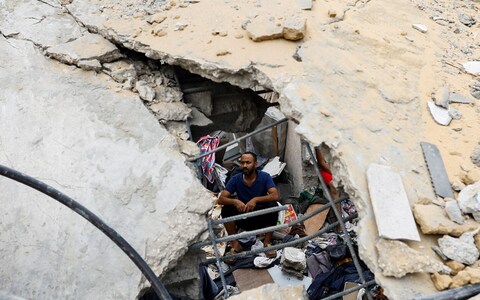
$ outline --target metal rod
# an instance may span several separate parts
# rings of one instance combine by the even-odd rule
[[[480,293],[480,283],[476,283],[478,284],[469,285],[458,288],[445,291],[437,293],[432,295],[416,299],[419,300],[459,300],[468,299]]]
[[[224,218],[225,219],[212,220],[212,224],[215,225],[226,223],[228,222],[240,220],[261,215],[284,210],[288,210],[288,206],[286,205],[282,205],[284,206],[277,206],[263,209],[246,213],[240,214],[235,216]]]
[[[319,178],[321,186],[324,191],[326,195],[327,199],[330,203],[337,219],[340,224],[343,233],[349,249],[356,269],[362,283],[363,284],[367,283],[363,275],[363,270],[360,265],[358,258],[354,250],[351,240],[350,236],[347,231],[341,215],[337,208],[334,204],[331,194],[323,178],[319,169],[318,163],[314,154],[308,143],[304,141],[302,141],[303,144],[307,149],[311,157],[314,162],[314,168],[318,178]],[[367,289],[367,297],[369,300],[373,299],[369,291]]]
[[[170,295],[159,279],[148,265],[133,247],[119,234],[93,213],[73,199],[52,187],[38,180],[27,175],[7,167],[0,165],[0,175],[21,183],[41,192],[42,193],[47,195],[74,211],[96,227],[101,231],[121,249],[133,262],[137,267],[150,282],[154,291],[160,299],[171,299]]]
[[[226,242],[246,237],[265,233],[282,229],[293,226],[304,221],[321,212],[331,207],[330,202],[309,213],[304,215],[296,220],[286,224],[278,225],[250,231],[245,231],[241,233],[227,236],[216,239],[217,243]],[[205,241],[207,242],[202,242],[193,244],[189,247],[199,248],[213,244],[209,241]],[[344,200],[348,199],[348,197],[342,197],[334,201],[335,204],[339,203]]]
[[[339,299],[337,298],[348,294],[361,289],[368,286],[376,284],[375,280],[372,280],[360,285],[334,294],[325,298],[322,298],[322,300],[328,300]]]
[[[189,162],[193,162],[204,157],[223,149],[229,147],[229,146],[237,143],[240,141],[245,139],[258,133],[266,130],[272,127],[288,121],[288,120],[289,119],[285,118],[283,119],[275,122],[271,124],[258,129],[241,137],[223,145],[218,147],[215,149],[188,160]]]
[[[220,259],[220,253],[218,247],[216,243],[213,244],[214,254],[215,254],[217,267],[219,271],[222,285],[224,292],[224,297],[228,299],[228,293],[226,281],[223,271],[222,266],[222,262]],[[213,230],[212,224],[212,220],[208,218],[208,229],[210,237],[213,241],[215,238],[215,234]]]
[[[337,221],[331,224],[330,224],[324,228],[310,235],[288,242],[270,246],[259,249],[241,252],[237,254],[230,255],[221,257],[220,260],[225,260],[230,259],[236,257],[243,257],[272,250],[275,250],[287,247],[294,246],[300,243],[302,243],[318,236],[338,226],[339,222]],[[359,216],[355,213],[345,218],[345,221],[349,221]],[[217,260],[213,259],[209,259],[204,262],[208,264],[214,263]]]

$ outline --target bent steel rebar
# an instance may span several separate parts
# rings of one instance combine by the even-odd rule
[[[0,165],[0,175],[1,175],[28,186],[40,192],[49,196],[74,211],[96,227],[101,231],[121,249],[133,262],[151,284],[153,289],[158,297],[161,299],[171,300],[170,295],[153,271],[138,253],[125,239],[93,213],[85,207],[80,204],[72,198],[66,195],[52,187],[34,178],[10,168]]]

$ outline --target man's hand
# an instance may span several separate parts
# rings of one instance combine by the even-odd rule
[[[237,199],[234,203],[234,205],[239,212],[245,212],[246,210],[246,206],[242,201],[238,200]]]
[[[246,203],[245,208],[245,212],[248,212],[253,211],[257,203],[256,198],[252,198],[249,202]]]

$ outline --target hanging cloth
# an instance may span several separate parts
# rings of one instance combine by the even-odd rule
[[[214,180],[214,173],[213,175],[214,170],[215,160],[215,152],[202,158],[201,163],[202,173],[211,184]],[[200,148],[201,155],[213,150],[217,148],[220,140],[219,136],[212,137],[208,135],[200,138],[197,142],[197,144]]]

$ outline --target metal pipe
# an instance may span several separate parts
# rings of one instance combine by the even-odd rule
[[[127,255],[150,282],[154,291],[160,299],[171,299],[170,295],[159,279],[148,265],[138,253],[123,237],[110,227],[97,216],[86,208],[73,199],[52,187],[38,180],[27,175],[7,167],[0,165],[0,175],[21,183],[41,192],[49,196],[74,211],[96,227],[108,237]]]
[[[361,289],[368,286],[376,284],[375,280],[372,280],[360,285],[334,294],[325,298],[322,298],[322,300],[328,300],[339,299],[337,298],[348,294]]]
[[[287,247],[294,246],[300,243],[307,241],[316,237],[336,227],[340,223],[337,221],[310,235],[285,243],[270,246],[255,250],[246,251],[231,255],[220,257],[220,260],[227,260],[236,257],[245,257],[250,255],[264,252],[272,250],[276,250]],[[359,214],[353,214],[345,218],[345,221],[348,221],[357,218]],[[214,263],[217,259],[209,259],[204,262],[208,264]]]
[[[480,283],[476,283],[478,284],[469,285],[458,288],[445,291],[437,293],[432,295],[416,299],[419,300],[459,300],[468,299],[480,293]]]
[[[224,218],[225,219],[212,220],[212,224],[214,225],[223,224],[228,222],[240,220],[261,215],[284,210],[288,210],[288,206],[286,205],[282,205],[284,206],[277,206],[259,210],[241,214],[235,216]]]
[[[218,147],[215,149],[190,159],[188,159],[189,162],[193,162],[204,157],[223,149],[229,147],[229,146],[239,142],[240,141],[245,139],[258,133],[266,130],[272,127],[288,121],[288,120],[289,119],[285,118],[283,119],[275,122],[269,125],[265,126],[243,136],[228,143]]]
[[[265,233],[282,229],[293,226],[304,221],[317,214],[331,207],[330,202],[317,209],[309,213],[304,215],[296,220],[291,222],[287,224],[278,225],[264,228],[250,231],[246,231],[238,234],[230,235],[216,239],[217,243],[226,242],[246,237]],[[191,245],[190,247],[199,248],[213,244],[209,241],[197,243]],[[334,201],[335,204],[339,203],[344,200],[349,199],[346,197],[342,197]]]
[[[330,203],[337,219],[340,223],[341,228],[342,230],[350,252],[356,269],[362,283],[363,284],[367,283],[363,275],[363,271],[359,263],[358,258],[354,250],[351,240],[350,236],[347,231],[341,215],[337,208],[334,204],[332,197],[328,188],[323,178],[319,169],[318,163],[312,150],[307,142],[302,141],[303,144],[307,149],[314,162],[314,168],[318,178],[320,179],[321,186],[325,193],[327,197],[327,199]],[[367,299],[372,300],[373,299],[369,291],[367,289]]]
[[[216,258],[216,262],[220,275],[225,298],[228,298],[228,291],[225,277],[223,273],[220,257],[221,256],[218,247],[216,243],[213,244],[214,253]],[[212,224],[212,220],[210,218],[208,221],[208,229],[210,237],[210,238],[215,239],[215,234],[213,230]]]

